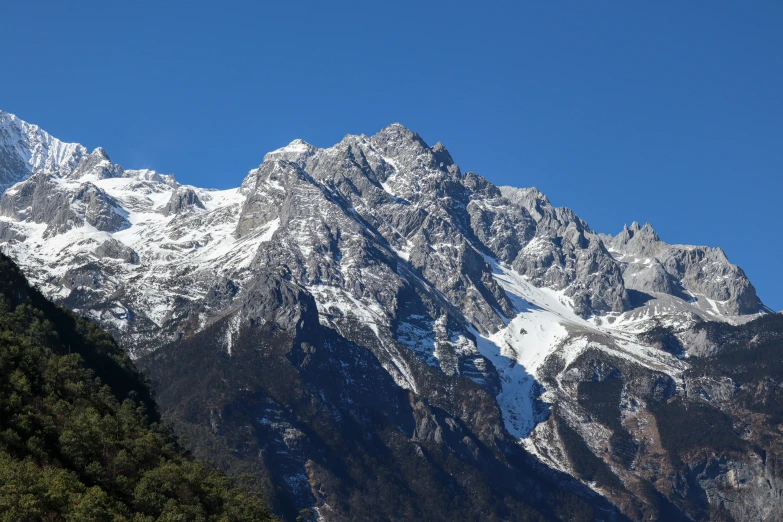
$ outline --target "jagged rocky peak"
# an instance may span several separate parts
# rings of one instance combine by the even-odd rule
[[[435,167],[435,158],[430,148],[418,134],[408,129],[398,122],[386,127],[370,138],[372,145],[384,156],[393,160],[398,167],[414,170],[421,168]]]
[[[612,248],[627,254],[645,257],[649,257],[654,256],[662,251],[666,245],[662,242],[650,223],[648,222],[641,228],[638,222],[634,221],[629,227],[625,224],[622,232],[610,240],[610,244]]]
[[[103,147],[95,147],[95,148],[90,154],[90,156],[94,156],[100,158],[105,161],[111,162],[111,158],[109,158],[109,155]]]
[[[76,169],[68,176],[74,179],[79,179],[88,176],[98,179],[103,179],[121,177],[124,175],[124,169],[119,165],[112,163],[104,148],[98,147],[90,154],[82,158]]]
[[[444,144],[440,142],[431,147],[425,142],[419,134],[405,127],[399,123],[395,123],[386,127],[368,139],[371,146],[381,154],[385,161],[390,162],[396,171],[407,172],[409,176],[425,177],[424,173],[428,171],[432,174],[439,171],[447,174],[452,178],[461,176],[460,171]],[[434,179],[440,179],[437,175]]]
[[[587,224],[570,208],[553,206],[547,196],[535,188],[519,188],[504,186],[499,188],[504,197],[513,204],[526,210],[536,222],[537,230],[537,236],[554,238],[562,237],[566,234],[572,235],[576,233],[580,236],[572,239],[577,239],[579,243],[586,245],[597,237]],[[586,240],[582,240],[581,236],[586,236]]]
[[[513,204],[526,209],[531,216],[537,221],[541,220],[543,216],[543,208],[552,207],[550,202],[546,195],[539,191],[536,187],[520,188],[508,186],[501,186],[499,188],[503,196],[509,200]]]
[[[431,149],[434,156],[435,156],[436,160],[441,168],[447,168],[450,166],[454,165],[454,161],[451,155],[445,146],[442,142],[438,141]]]
[[[758,297],[754,288],[741,268],[730,263],[723,249],[703,246],[681,245],[671,245],[663,242],[648,222],[643,227],[634,221],[630,227],[625,226],[617,236],[602,236],[612,250],[614,256],[623,263],[623,273],[628,288],[649,293],[665,293],[695,302],[700,309],[716,316],[729,315],[755,314],[765,309]]]
[[[269,161],[278,161],[282,160],[291,162],[303,168],[309,158],[315,154],[319,149],[300,139],[295,139],[286,146],[268,153],[264,157],[264,162]]]
[[[103,147],[96,147],[89,155],[98,158],[102,159],[100,160],[111,162],[110,158],[108,154]]]
[[[393,419],[384,434],[409,425],[394,440],[441,445],[419,448],[421,456],[434,449],[475,458],[483,470],[488,468],[477,447],[500,449],[499,472],[524,460],[523,445],[551,466],[590,482],[576,466],[582,456],[628,485],[650,477],[651,490],[682,479],[681,469],[652,477],[646,470],[660,469],[659,429],[647,404],[656,399],[662,407],[679,392],[691,396],[700,386],[714,396],[728,396],[736,387],[728,383],[680,386],[683,374],[700,334],[689,329],[702,318],[741,322],[734,314],[758,310],[758,299],[743,272],[729,263],[721,249],[665,244],[650,225],[632,224],[616,236],[598,235],[569,208],[556,207],[536,188],[497,187],[479,174],[461,172],[441,142],[431,147],[416,133],[396,123],[371,136],[349,134],[332,147],[318,148],[298,140],[265,156],[262,165],[248,173],[239,190],[214,191],[178,185],[173,177],[143,170],[126,170],[116,179],[102,173],[114,165],[103,151],[84,152],[73,175],[25,170],[0,200],[0,240],[46,294],[110,329],[136,357],[158,353],[170,368],[192,364],[193,372],[161,372],[188,387],[214,364],[203,364],[205,354],[227,371],[227,382],[248,382],[232,373],[239,369],[273,387],[271,397],[293,397],[291,385],[299,379],[327,419],[354,415],[360,401],[371,409],[355,419]],[[308,506],[314,490],[308,481],[288,480],[310,472],[314,462],[336,476],[320,452],[292,456],[289,437],[261,420],[257,426],[289,462],[271,464],[297,507]],[[235,389],[245,411],[260,411],[271,420],[267,402]],[[305,426],[298,439],[306,442],[312,427],[285,403],[274,414]],[[595,483],[612,500],[624,502],[636,493]],[[373,423],[360,437],[382,442]],[[254,465],[260,453],[255,447],[245,455]],[[324,498],[335,499],[345,494],[329,490]],[[660,336],[660,324],[677,329]],[[673,321],[659,310],[671,305]],[[398,422],[413,409],[417,419]],[[58,234],[56,253],[48,237]],[[662,519],[653,512],[639,519]],[[438,416],[422,413],[432,405]],[[649,448],[635,440],[654,440]],[[665,486],[661,495],[676,498]]]
[[[579,314],[584,316],[604,311],[622,311],[629,307],[619,267],[587,225],[569,209],[553,207],[545,196],[534,189],[516,189],[505,191],[515,203],[509,204],[501,190],[481,176],[470,172],[462,175],[442,142],[430,148],[419,135],[399,124],[392,124],[371,137],[350,134],[332,148],[319,149],[297,142],[267,155],[260,168],[250,172],[239,190],[247,196],[236,232],[238,238],[264,227],[280,214],[282,201],[291,196],[292,179],[304,185],[322,183],[332,191],[330,197],[344,198],[346,208],[351,208],[375,226],[389,244],[416,268],[433,280],[443,293],[471,303],[468,316],[476,318],[482,330],[492,331],[502,323],[502,315],[512,313],[510,303],[491,279],[491,270],[481,259],[481,254],[489,254],[509,264],[541,285],[564,291],[574,300]],[[469,297],[475,287],[480,298]]]
[[[88,155],[87,149],[81,145],[74,143],[66,143],[56,139],[35,125],[28,123],[7,112],[0,111],[0,191],[36,173],[59,173],[63,175],[69,175],[77,166],[83,157]]]
[[[513,206],[525,211],[535,223],[533,239],[525,245],[511,264],[516,271],[532,280],[534,284],[563,292],[572,299],[577,314],[584,317],[607,312],[622,312],[630,309],[630,303],[623,279],[621,267],[607,250],[600,236],[594,233],[585,222],[570,209],[563,207],[554,207],[546,196],[536,188],[520,188],[504,186],[499,188],[502,196]]]
[[[176,214],[193,209],[205,209],[204,205],[194,190],[189,187],[180,187],[173,192],[167,204],[161,211],[166,216]]]

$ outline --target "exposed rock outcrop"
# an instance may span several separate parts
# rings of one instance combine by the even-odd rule
[[[775,329],[724,332],[710,321],[741,324],[763,309],[747,276],[718,249],[665,244],[649,225],[632,224],[615,237],[596,233],[570,209],[554,207],[539,190],[497,187],[479,174],[462,172],[443,143],[430,147],[417,134],[396,123],[371,136],[349,135],[329,149],[297,141],[267,155],[237,189],[214,191],[180,184],[170,175],[122,169],[103,152],[64,147],[19,123],[1,125],[0,166],[15,183],[0,198],[0,243],[46,294],[106,327],[157,376],[166,407],[182,432],[193,435],[194,450],[267,478],[279,508],[287,513],[315,505],[325,520],[349,520],[362,477],[379,477],[373,491],[392,491],[405,511],[383,511],[383,518],[443,519],[429,503],[431,492],[465,500],[449,513],[522,518],[531,505],[546,517],[573,518],[574,513],[611,513],[618,519],[701,519],[727,512],[736,518],[776,516],[778,434],[769,428],[780,387],[778,381],[737,373],[718,361],[729,339],[742,339],[746,347],[773,340]],[[686,413],[715,428],[721,439],[688,445],[688,433],[672,438]],[[576,490],[573,512],[559,513],[555,497]],[[586,484],[604,494],[624,515],[589,490]],[[748,479],[753,474],[769,479],[769,485]],[[1,148],[16,139],[23,147]]]

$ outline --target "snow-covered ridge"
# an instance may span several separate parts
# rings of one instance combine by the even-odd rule
[[[442,143],[430,148],[419,136],[396,123],[373,136],[349,135],[331,148],[318,148],[299,140],[267,154],[236,189],[214,190],[180,184],[171,176],[148,170],[127,170],[111,161],[103,148],[89,154],[81,145],[61,143],[34,126],[0,112],[0,164],[16,182],[0,198],[0,244],[46,294],[105,325],[136,355],[204,328],[236,310],[246,288],[259,279],[281,277],[305,290],[315,300],[321,324],[348,337],[366,329],[356,343],[377,343],[386,368],[400,386],[417,391],[417,378],[398,350],[405,350],[450,376],[463,375],[492,390],[497,379],[497,399],[509,432],[522,439],[531,437],[541,418],[537,403],[556,400],[558,390],[541,388],[545,363],[558,358],[567,368],[589,349],[597,349],[638,366],[676,377],[686,363],[641,341],[639,335],[661,324],[680,334],[702,319],[744,321],[762,309],[745,274],[715,250],[664,244],[650,228],[636,225],[616,236],[597,235],[571,209],[555,208],[537,189],[498,188],[474,173],[462,173]],[[234,318],[225,342],[229,351],[241,319]]]
[[[626,502],[644,481],[671,500],[669,487],[685,476],[665,462],[654,405],[734,393],[740,387],[724,376],[688,375],[695,359],[717,349],[703,321],[745,322],[765,312],[748,277],[717,248],[666,244],[649,225],[633,224],[614,236],[596,233],[572,209],[556,207],[536,188],[497,187],[476,173],[462,172],[442,143],[430,147],[415,133],[396,123],[371,136],[348,135],[331,147],[319,148],[298,140],[267,154],[235,190],[213,190],[187,185],[151,170],[127,170],[112,161],[106,151],[61,143],[34,126],[6,116],[0,128],[0,172],[13,181],[0,198],[0,248],[16,259],[31,281],[56,301],[102,324],[136,357],[162,348],[161,360],[184,361],[195,344],[233,364],[266,352],[270,339],[287,354],[324,400],[324,415],[352,415],[357,395],[400,397],[402,408],[415,407],[415,430],[402,434],[414,446],[440,444],[458,458],[483,457],[473,440],[508,455],[522,447],[551,467],[581,479],[613,501]],[[580,439],[580,453],[604,463],[626,487],[609,489],[583,475],[569,452]],[[307,498],[314,491],[305,459],[291,474],[305,479],[287,484]],[[320,381],[324,367],[337,370],[326,387]],[[368,373],[369,362],[390,374]]]
[[[36,173],[52,173],[56,172],[67,173],[71,172],[88,153],[87,149],[79,144],[61,142],[44,131],[36,125],[30,124],[18,118],[12,114],[0,111],[0,170],[0,188],[4,189],[16,182]]]

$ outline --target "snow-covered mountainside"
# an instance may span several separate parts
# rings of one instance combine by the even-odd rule
[[[23,121],[11,114],[0,111],[0,187],[5,188],[36,173],[54,173],[69,174],[75,169],[88,152],[82,145],[70,143],[64,143],[54,138],[37,126]]]
[[[369,352],[398,388],[445,410],[488,448],[500,448],[507,437],[550,468],[575,476],[606,496],[633,519],[650,515],[654,498],[665,498],[672,509],[689,517],[702,508],[648,467],[661,451],[650,404],[686,395],[690,360],[716,351],[699,328],[708,320],[740,325],[767,312],[743,271],[729,262],[721,249],[665,244],[649,225],[625,227],[616,237],[595,232],[570,209],[554,207],[536,188],[497,187],[474,172],[462,173],[442,143],[430,147],[416,134],[396,123],[371,136],[349,135],[333,147],[321,149],[298,140],[265,156],[262,164],[249,172],[238,189],[210,190],[180,184],[170,175],[123,169],[100,148],[89,154],[81,145],[65,144],[11,115],[0,112],[0,185],[6,188],[0,200],[0,242],[33,282],[51,298],[96,321],[113,333],[134,357],[154,361],[171,351],[181,358],[188,339],[206,339],[230,359],[258,331],[286,332],[293,350],[329,345],[329,335]],[[281,486],[299,506],[315,505],[324,518],[342,519],[325,489],[317,494],[311,456],[281,465],[289,475]],[[584,400],[586,387],[618,378],[617,413],[609,419]],[[494,402],[504,424],[494,425],[474,412],[455,382]],[[601,480],[584,471],[582,452],[612,480]],[[363,377],[349,368],[356,361],[341,361],[346,387]],[[315,322],[308,320],[310,303],[315,306]]]

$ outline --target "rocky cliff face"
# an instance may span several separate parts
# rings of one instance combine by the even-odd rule
[[[764,308],[742,269],[730,263],[721,248],[697,247],[686,245],[669,245],[661,241],[649,223],[641,227],[635,222],[615,237],[603,236],[619,261],[623,262],[624,274],[628,287],[642,292],[663,293],[680,296],[696,302],[696,306],[706,312],[719,316],[755,313]]]
[[[596,233],[570,209],[556,208],[538,190],[496,186],[477,174],[462,172],[442,143],[429,147],[417,134],[395,123],[372,137],[351,135],[325,150],[298,140],[265,156],[263,164],[250,171],[238,189],[218,191],[180,185],[170,176],[122,169],[101,148],[90,154],[77,147],[47,171],[22,153],[48,142],[9,114],[3,116],[6,143],[24,143],[0,152],[13,182],[0,199],[0,241],[36,284],[51,297],[104,325],[157,378],[162,405],[196,450],[224,465],[266,476],[266,489],[282,513],[313,505],[325,520],[372,519],[359,493],[372,488],[379,519],[441,519],[521,516],[530,509],[548,518],[593,518],[675,519],[776,514],[760,507],[770,498],[765,483],[742,479],[763,470],[777,484],[775,463],[755,448],[773,447],[738,429],[740,410],[723,408],[734,396],[726,377],[708,365],[705,380],[693,368],[722,352],[706,324],[742,325],[764,311],[747,276],[718,249],[664,244],[650,226],[633,225],[614,237]],[[671,443],[669,421],[692,406],[718,425],[732,442],[683,454]],[[737,483],[752,500],[737,502],[723,486]]]

